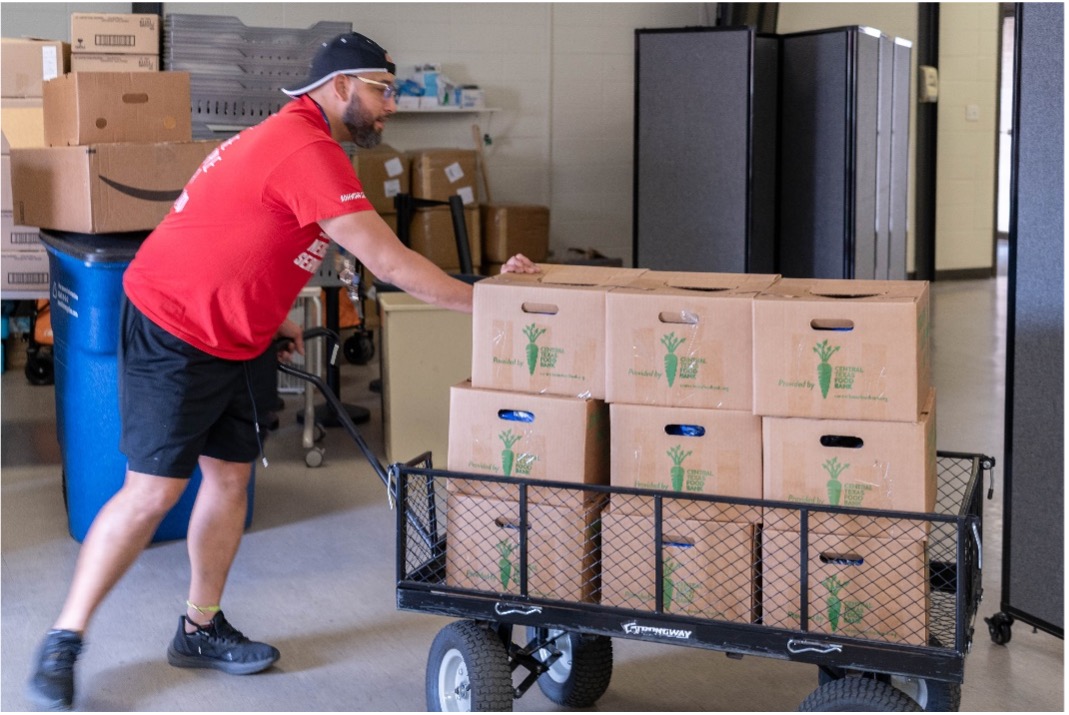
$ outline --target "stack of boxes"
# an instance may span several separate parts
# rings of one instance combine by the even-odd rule
[[[72,45],[71,72],[155,72],[160,70],[160,19],[157,14],[71,13],[71,39]]]
[[[763,419],[765,500],[908,512],[933,512],[936,496],[935,392],[931,385],[928,285],[922,282],[784,279],[757,297],[754,306],[754,408]],[[808,524],[808,607],[810,631],[927,645],[928,584],[925,549],[928,521],[811,512]],[[764,624],[798,629],[801,617],[799,511],[767,508],[763,531]]]
[[[70,45],[64,42],[53,40],[3,38],[0,53],[0,113],[2,130],[0,160],[0,224],[3,233],[0,245],[3,267],[0,289],[9,294],[22,292],[47,294],[49,270],[47,254],[41,242],[38,228],[15,220],[12,188],[11,151],[20,149],[45,146],[44,133],[43,88],[45,82],[63,75],[69,69]]]
[[[777,275],[649,272],[608,294],[606,312],[607,336],[607,394],[611,416],[611,481],[614,486],[662,491],[661,595],[665,612],[746,623],[756,619],[756,527],[762,517],[760,508],[672,498],[676,495],[707,494],[759,500],[762,496],[761,419],[752,412],[752,305],[756,294],[774,284]],[[603,521],[602,604],[642,610],[656,609],[654,501],[647,497],[614,493]]]
[[[628,269],[580,269],[545,265],[541,274],[506,274],[474,285],[472,381],[454,387],[451,392],[448,468],[459,471],[579,484],[609,484],[609,429],[605,390],[605,299],[612,287],[624,284],[640,271]],[[554,599],[592,601],[597,599],[599,567],[597,527],[605,499],[601,493],[581,490],[528,490],[528,595]],[[449,585],[516,594],[520,584],[505,575],[517,575],[519,490],[514,484],[451,480],[446,578]]]
[[[773,501],[925,514],[935,511],[935,394],[930,375],[928,286],[925,282],[780,279],[777,275],[681,273],[543,264],[541,275],[506,274],[475,284],[472,380],[452,390],[448,468],[455,471],[616,486],[607,502],[581,502],[582,492],[529,490],[529,595],[652,612],[660,604],[666,613],[798,630],[802,623],[801,575],[807,571],[809,631],[927,645],[926,520],[773,506]],[[518,527],[517,485],[451,479],[447,584],[516,594],[519,586],[502,574],[514,574]]]
[[[422,149],[409,152],[411,171],[411,193],[413,198],[446,202],[455,194],[462,198],[472,266],[480,266],[482,262],[482,248],[477,191],[476,154],[474,150],[451,149]],[[410,229],[410,247],[427,258],[447,272],[460,273],[460,259],[456,245],[450,208],[446,205],[416,209]]]

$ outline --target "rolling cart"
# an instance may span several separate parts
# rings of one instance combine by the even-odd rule
[[[506,711],[536,683],[549,700],[571,707],[591,707],[608,689],[612,673],[612,639],[621,638],[723,651],[733,658],[751,655],[814,664],[818,669],[818,686],[801,704],[799,710],[910,711],[957,710],[981,589],[982,486],[995,461],[985,455],[942,452],[938,454],[938,501],[934,513],[911,513],[696,495],[684,496],[652,490],[569,484],[434,469],[430,453],[384,468],[320,378],[283,364],[280,370],[314,383],[342,417],[342,423],[387,488],[397,514],[397,609],[452,617],[430,646],[426,677],[427,708],[433,711]],[[834,526],[875,537],[875,542],[835,536]],[[718,519],[688,533],[687,525],[712,514]],[[696,570],[694,557],[704,550],[707,566]],[[527,673],[516,686],[513,672]]]

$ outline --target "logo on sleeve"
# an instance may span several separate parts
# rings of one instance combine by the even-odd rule
[[[340,200],[342,202],[354,201],[356,200],[365,199],[366,197],[364,192],[354,192],[350,193],[341,195]]]

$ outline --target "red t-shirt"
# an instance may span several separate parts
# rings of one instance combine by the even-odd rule
[[[123,286],[130,301],[157,325],[209,354],[226,359],[250,359],[266,350],[302,289],[319,268],[330,241],[316,221],[359,211],[373,210],[343,148],[332,139],[324,115],[312,100],[305,96],[286,104],[280,112],[224,142],[206,158],[162,222],[143,243],[124,275]]]

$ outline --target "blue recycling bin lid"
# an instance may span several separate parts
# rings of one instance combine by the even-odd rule
[[[113,233],[89,234],[48,229],[40,229],[41,242],[56,252],[73,257],[88,263],[103,263],[130,262],[143,241],[152,232],[144,231]]]

